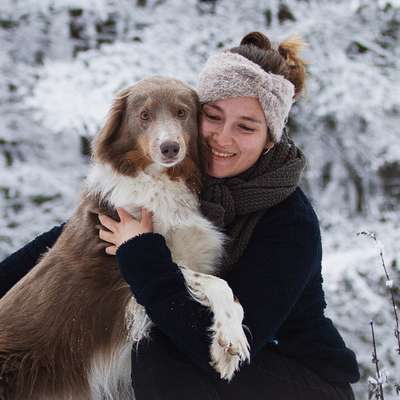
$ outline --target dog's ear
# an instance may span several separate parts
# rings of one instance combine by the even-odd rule
[[[207,144],[201,132],[202,112],[202,105],[199,100],[198,105],[197,121],[198,129],[197,146],[199,159],[199,163],[198,164],[202,175],[206,174],[207,156],[208,151]]]
[[[193,115],[192,125],[190,126],[191,132],[192,137],[189,144],[189,151],[190,157],[198,167],[202,173],[203,171],[203,162],[201,148],[200,122],[200,107],[201,107],[199,99],[197,92],[193,89],[190,90],[193,102],[193,107],[192,111]]]
[[[103,127],[94,139],[92,143],[92,154],[94,159],[98,161],[104,161],[105,155],[110,153],[109,147],[117,138],[124,121],[127,105],[127,99],[130,92],[129,87],[119,92],[114,100],[111,108],[109,112],[105,123]]]

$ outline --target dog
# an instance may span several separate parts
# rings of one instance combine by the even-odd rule
[[[0,300],[0,398],[8,400],[68,400],[133,399],[130,356],[132,345],[147,336],[152,324],[143,307],[136,302],[130,289],[119,273],[116,258],[105,254],[106,243],[98,237],[98,213],[116,217],[115,208],[122,207],[137,218],[142,206],[153,212],[154,231],[164,236],[175,263],[181,268],[189,293],[193,299],[210,308],[213,315],[210,351],[211,364],[223,379],[230,380],[243,361],[249,361],[249,345],[242,327],[243,310],[225,281],[215,276],[223,253],[224,235],[200,213],[198,195],[201,187],[202,147],[198,131],[199,101],[195,91],[179,80],[157,76],[144,79],[120,92],[115,99],[104,125],[92,143],[92,162],[81,195],[79,204],[54,246],[40,259],[38,264]],[[228,320],[226,310],[234,317]]]

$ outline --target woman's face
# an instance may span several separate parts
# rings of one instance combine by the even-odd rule
[[[254,164],[265,150],[274,145],[267,136],[267,126],[264,113],[257,98],[244,96],[224,99],[204,104],[202,108],[202,112],[200,130],[208,146],[207,159],[207,173],[211,176],[220,178],[235,176],[246,170]]]

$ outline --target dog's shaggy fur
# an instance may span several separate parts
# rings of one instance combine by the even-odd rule
[[[200,188],[200,160],[197,129],[198,101],[196,93],[181,82],[173,79],[153,77],[141,81],[120,93],[115,100],[105,125],[94,140],[93,161],[79,204],[56,243],[44,256],[37,265],[0,300],[0,400],[49,400],[130,399],[134,397],[130,379],[130,352],[132,343],[141,339],[148,333],[151,323],[142,307],[136,303],[128,286],[119,273],[115,258],[105,253],[106,243],[100,240],[98,234],[98,212],[116,218],[115,207],[123,207],[137,218],[140,208],[144,206],[154,213],[154,230],[165,237],[175,262],[181,267],[190,293],[198,301],[211,307],[214,314],[214,324],[211,330],[213,342],[209,353],[213,365],[223,378],[230,379],[241,361],[249,358],[248,346],[241,324],[244,312],[223,280],[205,274],[214,273],[223,249],[223,235],[200,214],[197,195]],[[237,317],[229,321],[223,321],[226,308]]]

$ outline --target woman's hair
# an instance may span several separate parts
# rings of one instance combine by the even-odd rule
[[[237,53],[253,62],[258,64],[264,71],[283,76],[295,85],[295,99],[301,94],[304,88],[306,76],[306,66],[307,62],[299,57],[300,50],[305,46],[305,42],[298,35],[292,36],[280,43],[277,49],[272,48],[270,40],[263,34],[259,32],[251,32],[243,37],[239,46],[229,49],[233,53]]]

